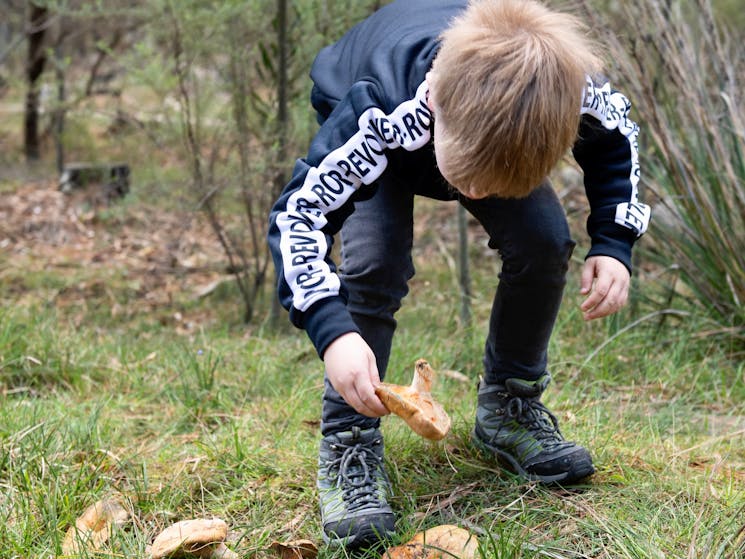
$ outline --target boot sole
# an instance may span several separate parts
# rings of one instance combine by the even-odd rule
[[[374,526],[368,525],[361,528],[354,534],[343,537],[336,537],[329,535],[324,531],[322,531],[322,538],[325,544],[335,549],[341,548],[352,549],[357,549],[375,546],[375,545],[392,539],[396,536],[396,532],[386,531],[384,535]]]

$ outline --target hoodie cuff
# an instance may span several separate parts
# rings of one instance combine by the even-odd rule
[[[628,270],[632,274],[631,254],[633,245],[637,237],[633,231],[615,224],[609,224],[605,226],[597,228],[592,235],[592,246],[586,257],[597,256],[610,256],[621,262]]]
[[[304,313],[303,325],[321,360],[329,345],[336,339],[342,335],[351,332],[361,333],[347,309],[344,300],[340,297],[330,297],[322,299],[315,303]]]

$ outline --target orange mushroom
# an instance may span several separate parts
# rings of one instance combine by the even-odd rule
[[[153,559],[184,557],[196,557],[204,559],[237,559],[238,555],[226,547],[224,543],[228,529],[227,525],[222,519],[195,519],[180,521],[163,530],[155,539],[150,549],[150,554]]]
[[[388,548],[380,559],[476,559],[478,555],[478,541],[476,536],[465,529],[452,525],[440,525],[418,533],[408,543]]]
[[[435,401],[430,393],[434,371],[425,359],[418,359],[415,365],[413,380],[411,386],[404,386],[387,383],[381,383],[376,389],[376,393],[388,410],[402,418],[416,433],[425,438],[435,440],[439,440],[445,437],[450,428],[451,422],[449,417],[440,404]]]

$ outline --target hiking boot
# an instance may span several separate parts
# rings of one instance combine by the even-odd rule
[[[390,490],[390,484],[384,469],[383,460],[384,449],[382,435],[378,429],[363,430],[353,426],[352,430],[328,435],[321,440],[317,486],[319,492],[324,541],[333,546],[344,546],[348,548],[368,547],[395,534],[395,514],[386,501]]]
[[[545,483],[571,484],[594,473],[592,458],[586,449],[563,438],[556,418],[540,401],[540,396],[551,380],[550,374],[546,373],[534,382],[517,379],[507,379],[504,384],[488,385],[481,381],[478,392],[478,403],[475,426],[472,437],[477,447],[494,456],[516,473],[530,480]]]

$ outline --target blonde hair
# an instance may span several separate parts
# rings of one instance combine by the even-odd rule
[[[429,82],[434,95],[435,113],[445,131],[442,138],[436,138],[448,159],[448,177],[455,187],[484,196],[525,197],[541,182],[574,142],[578,131],[581,95],[586,75],[599,70],[599,61],[593,53],[594,48],[578,18],[568,14],[555,12],[533,0],[472,0],[467,9],[441,34],[441,46],[433,65]]]

